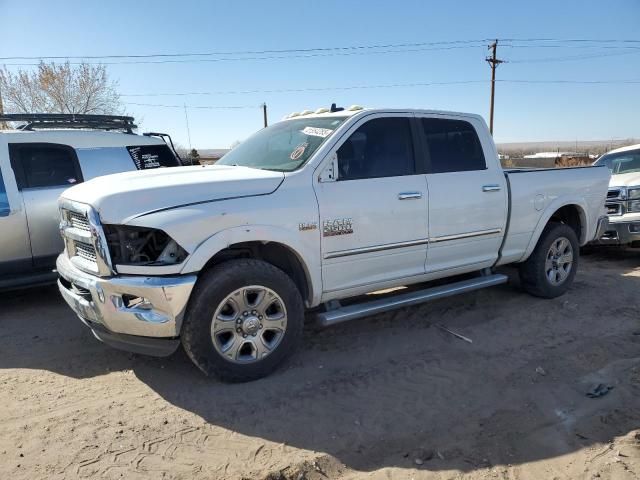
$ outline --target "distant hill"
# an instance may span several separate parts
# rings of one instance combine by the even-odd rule
[[[587,154],[595,154],[599,155],[613,149],[629,145],[640,144],[640,138],[630,138],[626,139],[618,139],[587,141],[550,141],[528,142],[497,143],[497,148],[500,153],[518,157],[539,152],[560,151],[566,151],[579,152]]]

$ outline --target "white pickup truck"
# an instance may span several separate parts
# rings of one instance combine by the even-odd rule
[[[113,346],[140,353],[170,355],[182,344],[190,358],[203,372],[230,381],[246,381],[269,374],[300,343],[306,309],[324,326],[429,300],[506,282],[508,277],[493,270],[500,265],[519,264],[523,289],[534,295],[549,298],[563,294],[573,281],[578,265],[579,247],[600,236],[607,221],[604,206],[610,175],[607,168],[588,167],[557,170],[502,170],[494,143],[482,118],[476,115],[418,110],[333,108],[293,115],[254,134],[213,166],[184,167],[104,176],[67,189],[60,198],[61,230],[67,249],[58,257],[59,288],[66,301],[97,338]],[[363,295],[396,287],[396,295]],[[447,277],[450,282],[426,283]]]
[[[609,152],[601,157],[595,162],[595,166],[606,166],[611,172],[611,178],[607,197],[606,208],[609,215],[609,227],[596,242],[600,244],[611,245],[628,245],[634,247],[640,246],[640,144],[617,149]]]

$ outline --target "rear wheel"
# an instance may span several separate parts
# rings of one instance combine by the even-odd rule
[[[243,259],[229,261],[215,267],[199,280],[188,308],[182,333],[182,343],[188,355],[205,374],[214,375],[225,381],[238,382],[254,380],[270,373],[294,350],[301,340],[304,315],[301,295],[292,280],[282,271],[270,264],[259,260]]]
[[[530,256],[520,267],[520,278],[523,289],[532,295],[544,298],[553,298],[564,294],[572,284],[578,266],[579,252],[579,244],[575,231],[567,225],[558,223],[550,223],[545,228],[534,250]]]

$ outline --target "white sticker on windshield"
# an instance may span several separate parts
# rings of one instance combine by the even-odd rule
[[[330,129],[316,127],[306,127],[301,131],[305,134],[310,136],[314,136],[324,138],[331,134],[334,130]]]

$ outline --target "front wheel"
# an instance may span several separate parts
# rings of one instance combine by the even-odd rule
[[[579,244],[575,231],[566,224],[550,223],[545,228],[534,250],[530,256],[520,267],[520,278],[523,289],[532,295],[544,298],[555,298],[565,293],[572,283],[577,270],[579,257]]]
[[[240,259],[223,263],[206,272],[196,285],[186,315],[181,337],[185,350],[194,363],[207,375],[214,375],[224,381],[235,382],[249,381],[268,375],[294,350],[301,340],[304,318],[303,302],[299,291],[291,279],[281,270],[266,262],[252,259]]]

